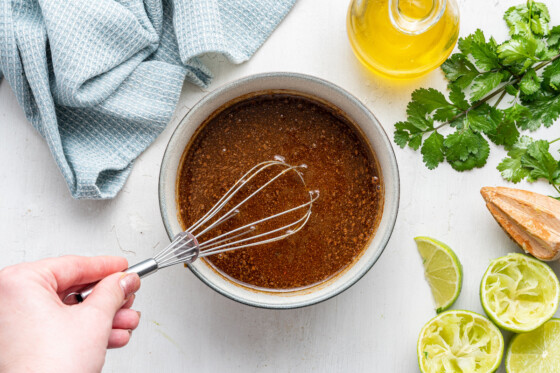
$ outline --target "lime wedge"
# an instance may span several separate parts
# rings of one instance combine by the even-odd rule
[[[502,328],[518,333],[531,331],[539,327],[553,316],[558,307],[560,292],[560,285],[558,279],[549,266],[538,260],[522,254],[510,254],[492,261],[482,279],[480,289],[480,296],[482,305],[489,318]]]
[[[530,373],[536,372],[543,373],[551,373],[560,372],[560,319],[551,319],[535,330],[530,332],[517,335],[512,338],[506,354],[505,366],[508,373],[519,373],[523,372]]]
[[[430,286],[431,290],[436,306],[436,312],[439,313],[449,308],[455,301],[459,295],[462,284],[462,267],[455,253],[445,244],[432,238],[426,237],[415,237],[415,241],[423,261],[425,276]]]
[[[502,359],[504,344],[502,335],[498,328],[489,320],[483,316],[470,311],[452,310],[441,313],[427,323],[421,330],[417,346],[417,351],[420,370],[424,373],[483,373],[494,372],[498,367]]]

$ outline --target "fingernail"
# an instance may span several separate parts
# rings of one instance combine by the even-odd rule
[[[124,275],[123,276],[120,280],[120,285],[125,295],[125,298],[127,298],[136,291],[138,276],[137,274],[131,274],[133,273]]]
[[[136,311],[140,320],[141,317],[141,312],[140,311]]]

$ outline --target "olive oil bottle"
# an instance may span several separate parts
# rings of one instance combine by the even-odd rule
[[[451,53],[458,39],[459,27],[459,11],[455,0],[353,0],[350,5],[347,20],[347,29],[350,42],[355,54],[362,63],[371,70],[377,73],[394,78],[413,78],[426,73],[440,66]]]

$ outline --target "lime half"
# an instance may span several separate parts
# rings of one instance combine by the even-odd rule
[[[540,326],[554,315],[558,307],[560,292],[560,285],[558,279],[549,266],[531,257],[521,254],[510,254],[492,261],[482,279],[480,290],[481,303],[486,313],[496,324],[504,329],[519,333],[532,331]]]
[[[468,311],[451,310],[440,314],[428,322],[421,330],[417,346],[417,351],[420,370],[424,373],[485,373],[494,372],[498,367],[502,359],[504,344],[502,335],[498,328],[489,320],[481,315]]]
[[[508,373],[531,373],[535,372],[544,373],[553,373],[560,372],[560,319],[551,319],[538,328],[533,331],[514,336],[510,343],[506,356],[505,366]]]
[[[459,295],[462,284],[462,267],[455,253],[445,244],[432,238],[426,237],[415,237],[415,241],[423,261],[425,276],[430,286],[431,290],[436,306],[436,312],[439,313],[449,308],[455,301]]]

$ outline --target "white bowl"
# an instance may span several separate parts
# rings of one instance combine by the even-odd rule
[[[265,292],[246,287],[228,280],[201,259],[188,266],[196,276],[213,289],[229,298],[248,305],[266,308],[287,309],[312,305],[330,298],[342,292],[358,281],[375,263],[383,251],[389,240],[396,220],[399,201],[399,175],[395,156],[391,146],[391,142],[376,118],[361,102],[344,90],[328,82],[311,76],[292,73],[266,73],[247,77],[217,89],[206,96],[191,109],[176,128],[167,146],[161,166],[159,184],[159,197],[161,213],[165,227],[170,238],[182,230],[178,217],[176,202],[176,182],[177,172],[182,154],[199,125],[212,113],[226,103],[236,98],[256,91],[269,90],[290,90],[313,96],[328,102],[342,110],[359,126],[371,145],[379,164],[384,185],[384,199],[382,216],[374,237],[359,259],[346,269],[332,278],[315,286],[299,290],[283,292]]]

